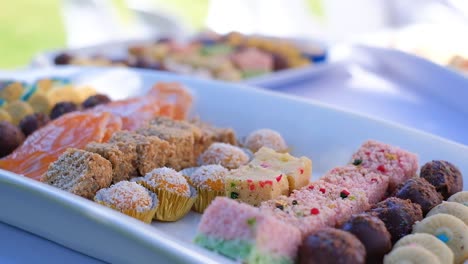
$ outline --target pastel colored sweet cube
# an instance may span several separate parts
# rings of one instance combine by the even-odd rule
[[[231,171],[225,179],[225,184],[226,196],[236,200],[244,202],[255,206],[259,205],[262,201],[273,199],[281,195],[287,195],[289,192],[289,184],[286,175],[281,172],[260,167],[261,166],[247,165]]]
[[[291,192],[296,189],[300,189],[308,184],[311,178],[312,174],[312,161],[306,157],[301,157],[297,158],[287,153],[281,153],[277,152],[272,149],[265,147],[263,147],[254,154],[254,158],[250,163],[256,165],[266,168],[275,170],[280,171],[286,175],[289,182],[290,193]]]

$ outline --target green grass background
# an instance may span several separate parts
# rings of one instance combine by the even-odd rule
[[[61,11],[61,0],[0,0],[0,68],[16,68],[26,65],[34,55],[42,51],[47,50],[65,47],[66,41],[65,32],[62,20]],[[195,28],[198,29],[202,27],[207,11],[209,0],[157,0],[157,3],[174,12]],[[124,20],[129,17],[124,7],[124,0],[113,0],[119,15]],[[322,13],[321,4],[321,0],[308,0],[311,13],[318,15]]]

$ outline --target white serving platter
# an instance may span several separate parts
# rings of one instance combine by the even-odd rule
[[[6,77],[28,81],[43,77],[67,77],[79,83],[88,83],[116,99],[143,93],[157,81],[178,81],[189,87],[196,99],[193,113],[216,125],[233,127],[240,137],[255,129],[267,127],[280,131],[293,149],[293,154],[309,156],[313,161],[313,179],[317,178],[331,168],[347,163],[352,152],[364,141],[371,138],[396,145],[419,154],[421,164],[434,159],[445,159],[457,165],[465,176],[464,190],[468,190],[468,147],[430,134],[383,121],[348,112],[320,103],[241,85],[227,84],[215,81],[209,81],[150,71],[126,69],[86,68],[66,67],[64,68],[5,72],[0,72],[0,79]],[[0,221],[23,229],[90,256],[112,263],[228,263],[232,261],[191,244],[201,215],[192,213],[176,223],[155,223],[147,225],[117,212],[55,188],[0,169]]]
[[[260,77],[244,82],[248,84],[316,100],[341,107],[352,112],[368,114],[374,117],[383,119],[438,135],[468,145],[468,134],[464,131],[468,130],[468,106],[465,101],[468,96],[468,79],[453,70],[441,66],[419,57],[396,50],[359,45],[341,45],[331,48],[329,62],[315,69],[309,67],[290,72],[278,73],[267,78]]]

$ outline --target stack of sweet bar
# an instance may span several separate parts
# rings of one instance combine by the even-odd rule
[[[69,64],[79,65],[118,66],[125,66],[158,70],[163,70],[183,74],[187,74],[205,78],[212,78],[230,81],[236,81],[285,69],[302,67],[325,60],[325,52],[322,47],[309,45],[308,51],[290,41],[254,36],[248,36],[237,33],[231,33],[226,35],[206,34],[189,42],[183,42],[167,38],[160,39],[155,42],[130,46],[126,58],[110,58],[103,55],[96,54],[92,57],[81,56],[68,53],[59,54],[55,59],[56,65]]]
[[[426,253],[425,240],[418,244],[422,251],[408,257],[405,250],[385,256],[396,242],[412,232],[421,233],[428,233],[441,240],[452,256],[452,263],[461,263],[468,258],[468,227],[456,217],[467,220],[467,214],[457,213],[447,209],[437,211],[438,214],[453,214],[442,221],[433,220],[429,223],[419,222],[433,208],[452,195],[462,196],[463,177],[456,167],[446,161],[434,161],[426,164],[418,176],[418,160],[416,155],[396,147],[370,140],[362,145],[352,156],[350,164],[330,170],[318,180],[288,195],[277,196],[265,201],[240,199],[257,207],[238,202],[238,196],[227,198],[217,197],[202,216],[195,243],[234,259],[251,263],[330,263],[398,263],[414,261]],[[448,263],[436,259],[428,263]]]

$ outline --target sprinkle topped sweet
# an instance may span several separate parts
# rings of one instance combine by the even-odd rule
[[[245,142],[245,146],[250,149],[254,152],[258,151],[262,147],[267,147],[280,152],[287,150],[287,145],[285,141],[281,135],[276,131],[269,129],[260,129],[255,131],[254,131],[248,135]]]
[[[150,192],[142,186],[134,182],[122,181],[107,188],[99,190],[96,195],[96,199],[103,201],[105,203],[113,206],[120,210],[135,210],[141,212],[151,209],[154,205],[153,204],[153,197],[151,197]]]
[[[229,144],[223,143],[213,143],[206,151],[201,154],[198,161],[199,165],[218,164],[228,169],[235,169],[249,162],[249,156],[240,148]]]
[[[143,179],[146,183],[153,187],[157,189],[163,189],[183,196],[190,197],[191,194],[189,185],[186,179],[178,172],[170,168],[165,167],[159,168],[153,170],[145,175]]]
[[[206,165],[202,166],[197,169],[191,174],[190,179],[194,186],[201,188],[204,188],[216,191],[224,191],[224,179],[228,173],[227,169],[220,165],[215,164],[213,165]]]
[[[399,184],[414,176],[418,168],[418,158],[415,154],[391,145],[372,140],[368,140],[353,154],[350,163],[356,166],[367,168],[369,171],[385,175],[389,177],[389,189],[392,190]]]

